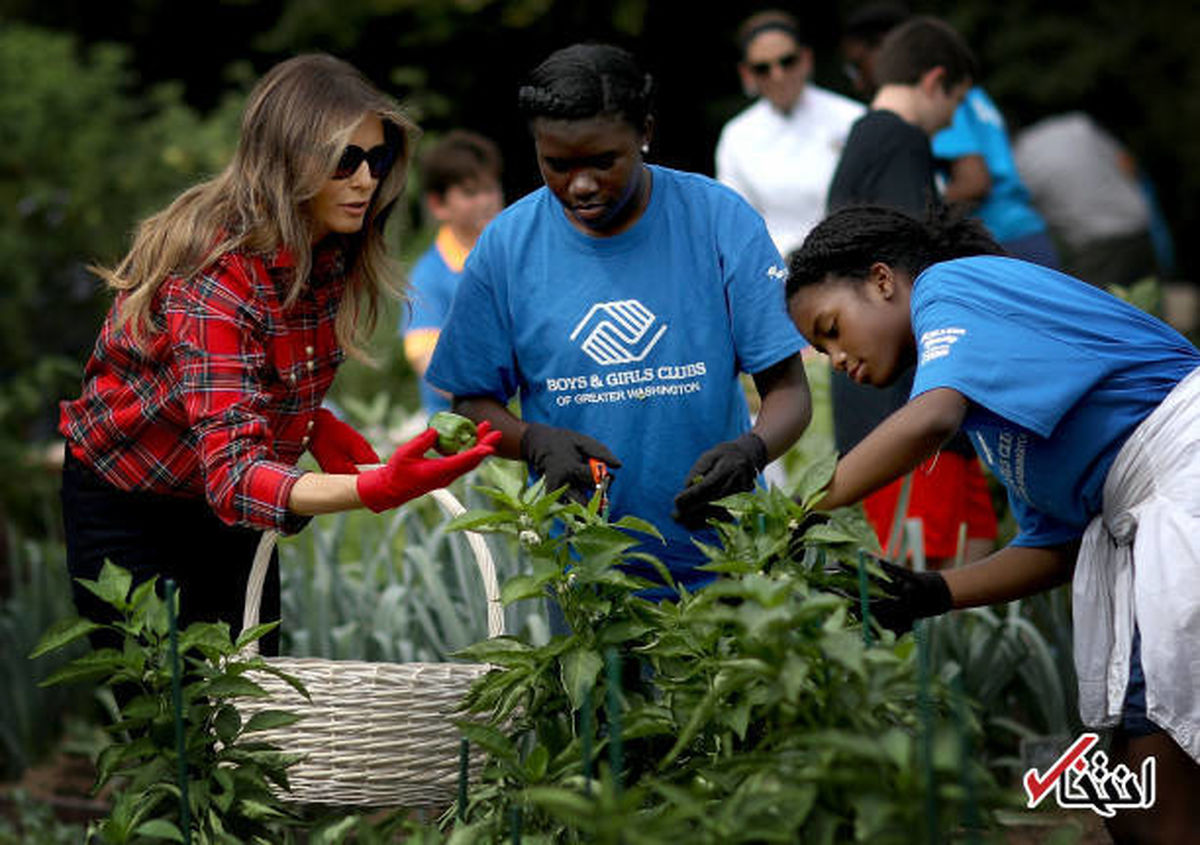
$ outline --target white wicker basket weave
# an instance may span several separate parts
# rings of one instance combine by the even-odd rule
[[[376,663],[309,658],[265,657],[269,665],[301,680],[311,696],[311,702],[274,676],[258,672],[253,679],[272,694],[266,699],[241,699],[238,706],[244,720],[263,709],[285,709],[304,717],[292,726],[255,733],[254,738],[275,744],[285,752],[303,754],[304,759],[288,770],[290,800],[305,803],[379,807],[428,807],[448,805],[455,798],[460,770],[460,733],[453,722],[464,717],[457,708],[472,682],[490,669],[486,664],[452,663]],[[485,586],[489,638],[505,633],[494,563],[481,535],[465,531]],[[242,630],[257,625],[263,585],[276,534],[266,531],[258,547],[247,589]],[[463,506],[447,490],[435,490],[431,495],[451,517],[465,512]],[[482,762],[476,754],[472,770]]]

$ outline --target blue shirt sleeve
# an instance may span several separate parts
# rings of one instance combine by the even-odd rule
[[[512,338],[511,321],[507,305],[507,283],[500,245],[486,231],[469,256],[426,376],[431,384],[456,396],[488,396],[504,404],[516,393],[519,385]]]
[[[913,330],[917,345],[918,363],[911,397],[938,387],[954,388],[982,407],[1048,438],[1057,424],[1104,372],[1104,365],[1097,357],[1041,328],[1036,314],[1018,313],[1003,302],[989,298],[985,287],[972,288],[965,273],[956,273],[943,263],[923,273],[914,291],[912,303]],[[1009,283],[1019,289],[1020,281],[1013,278]]]
[[[726,290],[739,369],[752,374],[760,372],[798,352],[807,345],[788,315],[784,293],[786,269],[762,219],[749,205],[738,199],[734,218],[736,223],[733,235],[723,238],[721,259],[726,269]]]
[[[972,89],[962,103],[957,107],[950,126],[935,134],[932,140],[933,153],[936,158],[950,160],[973,154],[984,155],[984,143],[978,132],[973,109],[973,99],[976,95],[977,89]]]

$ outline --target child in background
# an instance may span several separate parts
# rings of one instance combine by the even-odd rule
[[[788,312],[808,340],[861,383],[884,388],[915,364],[911,399],[840,459],[820,509],[851,504],[926,462],[961,427],[1005,488],[1020,531],[1009,545],[972,565],[940,572],[913,573],[894,566],[871,615],[893,631],[907,630],[915,620],[951,610],[1007,602],[1072,581],[1075,659],[1083,723],[1114,728],[1109,758],[1137,773],[1148,756],[1157,760],[1154,806],[1121,810],[1107,823],[1115,842],[1195,842],[1200,820],[1200,615],[1200,351],[1168,325],[1087,283],[1041,266],[1000,255],[1001,249],[977,221],[936,219],[928,224],[883,207],[857,207],[834,213],[817,226],[789,262]]]
[[[929,208],[940,206],[930,137],[948,125],[971,84],[976,67],[972,53],[954,30],[936,18],[916,17],[892,29],[885,38],[873,66],[878,86],[869,112],[854,124],[828,192],[829,210],[864,203],[884,205],[921,220]],[[921,519],[925,552],[930,569],[950,566],[959,551],[961,526],[966,524],[962,553],[968,561],[990,552],[997,534],[996,518],[985,478],[970,442],[959,436],[911,476],[910,497],[903,517]],[[835,368],[830,381],[836,449],[843,456],[907,399],[913,371],[902,374],[887,391],[873,390],[854,383],[855,372],[842,373]],[[882,545],[887,546],[901,499],[902,481],[869,495],[863,505]]]
[[[942,197],[947,204],[966,204],[1010,255],[1058,269],[1059,257],[1044,220],[1035,207],[1016,167],[1004,117],[983,88],[975,84],[955,113],[951,125],[933,136],[933,155],[948,173]],[[904,4],[883,0],[860,7],[847,19],[841,45],[846,71],[857,90],[870,97],[876,91],[875,62],[886,34],[912,15]]]
[[[404,339],[404,352],[418,379],[423,410],[427,416],[450,407],[449,396],[428,384],[425,374],[447,315],[467,257],[485,227],[504,207],[501,185],[502,159],[497,146],[486,137],[466,130],[453,130],[432,146],[423,156],[420,167],[421,182],[427,208],[439,225],[435,241],[416,263],[411,274],[411,312],[402,319],[401,332]]]

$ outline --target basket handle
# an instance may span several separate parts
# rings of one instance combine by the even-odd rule
[[[487,606],[487,622],[489,639],[505,634],[505,624],[494,560],[483,538],[478,532],[465,531],[466,539],[474,555],[484,587]],[[242,627],[243,631],[258,625],[263,588],[267,570],[278,535],[278,531],[268,530],[263,532],[256,550],[246,590]],[[434,489],[430,494],[446,514],[452,518],[467,512],[455,496],[445,489]],[[258,654],[258,642],[252,642],[245,651],[251,656]]]

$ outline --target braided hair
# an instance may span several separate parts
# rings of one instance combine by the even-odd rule
[[[801,288],[821,283],[829,274],[863,280],[874,262],[881,262],[906,271],[915,279],[924,269],[937,262],[977,255],[1004,255],[1004,251],[978,221],[947,211],[936,212],[923,222],[903,212],[877,205],[848,206],[829,215],[811,231],[800,247],[789,255],[786,294],[789,299]]]
[[[652,110],[654,83],[650,74],[643,72],[632,55],[622,48],[607,44],[576,44],[554,52],[533,71],[528,81],[518,92],[519,108],[529,121],[539,118],[562,120],[583,120],[605,116],[620,117],[640,132]]]

